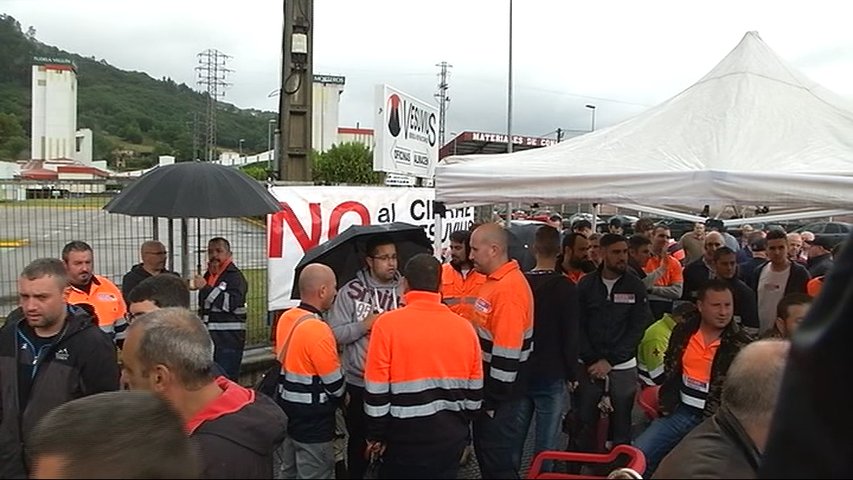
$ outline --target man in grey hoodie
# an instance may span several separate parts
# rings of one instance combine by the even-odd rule
[[[400,280],[396,247],[389,236],[378,235],[367,240],[365,268],[340,289],[328,318],[328,322],[332,329],[339,347],[342,351],[341,355],[349,397],[345,412],[347,429],[349,434],[347,451],[349,478],[363,478],[367,465],[365,456],[366,440],[366,417],[363,399],[365,389],[364,378],[364,367],[368,344],[368,335],[378,315],[383,312],[397,308],[400,297]]]

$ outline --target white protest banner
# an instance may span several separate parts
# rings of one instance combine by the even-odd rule
[[[363,187],[283,186],[271,188],[271,192],[282,205],[283,210],[268,216],[267,240],[268,248],[268,304],[270,310],[279,310],[295,306],[298,302],[291,299],[295,267],[308,250],[334,237],[352,225],[384,224],[397,221],[423,226],[430,240],[434,239],[435,227],[433,208],[434,188]],[[474,219],[473,206],[447,211],[443,225],[442,241],[446,244],[452,231],[468,228]]]

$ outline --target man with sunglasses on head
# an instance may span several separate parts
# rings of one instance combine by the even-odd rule
[[[388,235],[377,235],[368,239],[366,246],[365,267],[357,273],[355,277],[340,288],[327,320],[333,331],[341,356],[349,400],[345,409],[346,424],[349,435],[347,450],[349,478],[362,478],[367,467],[367,461],[365,457],[367,416],[364,411],[364,395],[365,391],[364,370],[368,344],[368,336],[378,315],[397,308],[401,297],[397,250],[393,241]]]

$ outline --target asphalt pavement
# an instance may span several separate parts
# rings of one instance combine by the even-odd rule
[[[109,213],[97,207],[73,207],[27,206],[18,204],[0,203],[0,223],[3,227],[0,237],[16,246],[0,246],[0,315],[4,315],[15,306],[17,291],[16,282],[20,271],[32,260],[43,257],[60,257],[63,246],[71,240],[84,240],[94,248],[95,273],[106,276],[118,284],[131,266],[139,262],[139,248],[142,242],[153,238],[153,222],[151,218],[135,217]],[[201,244],[197,238],[197,219],[190,219],[188,223],[190,265],[192,272],[196,270],[197,252],[201,252],[201,262],[205,262],[207,240],[213,236],[223,236],[231,242],[235,261],[241,268],[265,268],[267,264],[265,227],[240,219],[200,220]],[[175,220],[173,225],[174,245],[170,252],[175,271],[181,269],[180,220]],[[159,239],[169,248],[167,219],[159,219]]]

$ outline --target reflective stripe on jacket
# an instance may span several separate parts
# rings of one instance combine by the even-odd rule
[[[515,260],[511,260],[487,276],[474,305],[475,325],[483,353],[484,371],[484,398],[488,408],[500,402],[511,399],[519,390],[513,391],[523,367],[527,362],[533,347],[533,317],[534,301],[530,286]]]
[[[473,313],[473,308],[477,298],[477,294],[480,288],[486,280],[486,277],[482,274],[473,270],[469,271],[465,276],[459,271],[454,268],[449,262],[442,266],[441,283],[441,290],[442,302],[450,308],[453,312],[470,320],[474,318]]]
[[[439,452],[457,445],[464,446],[468,435],[468,424],[474,413],[481,408],[483,383],[482,357],[477,335],[471,323],[440,303],[440,294],[422,291],[410,291],[405,296],[406,306],[379,316],[371,331],[365,373],[365,411],[368,417],[368,439],[385,441],[397,454],[428,458],[434,452]]]
[[[330,327],[314,313],[300,308],[293,308],[282,314],[278,321],[276,348],[278,356],[289,334],[290,338],[283,362],[279,381],[280,389],[276,400],[288,415],[288,433],[297,441],[305,443],[316,443],[330,441],[334,438],[335,409],[344,394],[345,384],[334,336]]]

